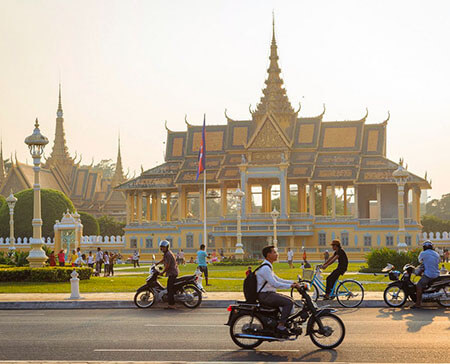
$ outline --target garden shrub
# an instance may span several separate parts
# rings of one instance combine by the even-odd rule
[[[101,233],[100,232],[99,224],[95,217],[88,213],[84,212],[79,212],[81,222],[83,226],[83,235],[88,236],[97,236]]]
[[[6,199],[3,195],[0,195],[0,207],[1,209],[2,205],[7,204]]]
[[[0,264],[8,265],[11,266],[20,267],[28,265],[29,263],[27,259],[28,255],[28,252],[27,252],[15,250],[11,251],[5,252],[0,252]]]
[[[366,255],[367,265],[368,263],[368,268],[362,268],[360,272],[372,273],[376,272],[380,272],[389,263],[395,266],[397,270],[401,270],[405,264],[409,264],[418,265],[418,256],[421,250],[415,250],[404,252],[400,252],[392,249],[384,248],[379,249],[374,249]]]
[[[56,220],[60,220],[67,209],[73,213],[74,207],[70,199],[63,193],[59,191],[51,189],[41,189],[42,213],[42,221],[43,219],[42,234],[43,237],[54,237],[54,225]],[[28,189],[16,193],[15,196],[18,200],[14,210],[14,224],[15,236],[23,238],[32,236],[33,196],[33,189]],[[6,203],[0,209],[0,236],[5,237],[9,237],[9,209]]]
[[[67,282],[71,279],[70,275],[74,269],[78,272],[80,281],[90,279],[92,272],[92,268],[83,267],[79,268],[65,267],[48,267],[40,268],[18,267],[12,268],[0,268],[0,282],[20,282],[24,281],[33,282]]]

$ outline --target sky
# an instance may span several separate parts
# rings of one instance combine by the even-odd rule
[[[50,154],[54,139],[58,86],[61,81],[66,137],[70,155],[82,154],[84,165],[104,159],[116,159],[118,135],[120,131],[123,165],[134,174],[163,162],[166,136],[164,120],[172,131],[186,130],[185,115],[190,123],[200,125],[205,112],[207,124],[225,124],[224,108],[232,119],[250,120],[249,105],[255,106],[261,96],[269,60],[272,14],[274,10],[280,65],[288,96],[295,109],[301,101],[301,116],[313,116],[322,113],[322,103],[326,104],[325,121],[361,119],[369,108],[367,123],[380,123],[391,114],[388,126],[387,157],[395,162],[403,157],[410,171],[422,177],[427,170],[433,188],[429,194],[435,199],[450,191],[449,145],[450,97],[449,1],[346,1],[239,1],[235,0],[177,1],[23,0],[0,0],[0,131],[5,157],[17,151],[18,160],[32,162],[23,139],[32,133],[35,117],[39,118],[42,133],[50,139],[45,155]]]

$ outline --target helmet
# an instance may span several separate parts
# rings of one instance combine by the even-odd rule
[[[432,249],[433,249],[433,243],[429,240],[428,240],[424,242],[422,246],[423,246],[423,250]]]
[[[165,247],[170,248],[170,242],[166,240],[162,240],[159,244],[160,249],[161,247]]]

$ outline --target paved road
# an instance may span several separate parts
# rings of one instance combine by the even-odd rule
[[[230,339],[227,326],[223,326],[228,314],[225,309],[199,309],[194,311],[180,310],[172,313],[161,309],[147,310],[104,310],[0,311],[0,360],[97,360],[120,361],[136,360],[175,361],[322,361],[345,362],[450,362],[450,311],[434,308],[417,312],[409,309],[343,309],[338,312],[345,323],[347,332],[344,342],[335,350],[318,350],[306,336],[295,342],[279,343],[264,343],[255,351],[239,350]]]

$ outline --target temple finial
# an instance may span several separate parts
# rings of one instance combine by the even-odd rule
[[[275,20],[274,9],[272,12],[272,34],[273,32],[272,37],[272,42],[275,43],[276,43],[275,34]]]
[[[61,83],[59,83],[59,89],[58,98],[58,102],[57,117],[61,118],[63,115],[62,105],[61,96]]]

